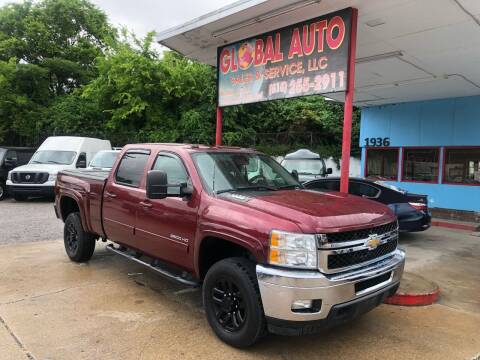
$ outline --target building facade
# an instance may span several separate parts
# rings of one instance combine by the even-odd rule
[[[366,177],[383,179],[393,185],[415,193],[427,194],[429,198],[429,206],[439,210],[469,212],[478,215],[480,211],[480,96],[405,103],[362,108],[360,142],[362,150],[361,172]]]

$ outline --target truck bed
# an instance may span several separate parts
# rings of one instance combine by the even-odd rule
[[[62,196],[65,195],[77,200],[82,215],[82,222],[85,229],[89,232],[97,235],[101,237],[106,237],[103,225],[102,214],[103,195],[105,184],[108,178],[110,172],[101,170],[83,170],[67,170],[59,172],[57,179],[57,190]],[[57,204],[57,208],[61,209],[61,204]]]
[[[66,175],[73,176],[85,179],[88,179],[100,181],[105,181],[108,177],[110,172],[105,170],[93,170],[78,169],[74,170],[65,170],[60,173],[62,173]]]

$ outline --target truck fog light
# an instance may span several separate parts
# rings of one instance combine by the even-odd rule
[[[292,312],[299,313],[315,313],[320,311],[322,303],[322,300],[318,299],[314,300],[297,300],[293,302],[291,308]]]
[[[296,300],[298,301],[294,301],[292,305],[292,310],[301,310],[308,309],[312,308],[312,300]]]

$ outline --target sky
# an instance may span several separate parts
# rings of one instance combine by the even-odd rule
[[[110,23],[116,26],[125,26],[139,37],[143,37],[150,31],[160,31],[178,25],[229,4],[237,0],[134,0],[89,0],[105,11],[109,19]],[[10,2],[21,2],[21,0],[0,0],[0,7]]]

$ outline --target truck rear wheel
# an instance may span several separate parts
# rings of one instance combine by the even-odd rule
[[[81,222],[80,214],[76,212],[68,215],[65,221],[64,228],[64,244],[66,252],[70,259],[75,262],[79,262],[79,263],[88,261],[92,257],[95,247],[95,237],[91,234],[84,231]]]
[[[210,268],[205,278],[203,288],[203,300],[208,322],[218,337],[229,345],[240,348],[251,346],[265,333],[265,320],[261,298],[256,277],[254,263],[243,258],[228,258],[218,262]]]

